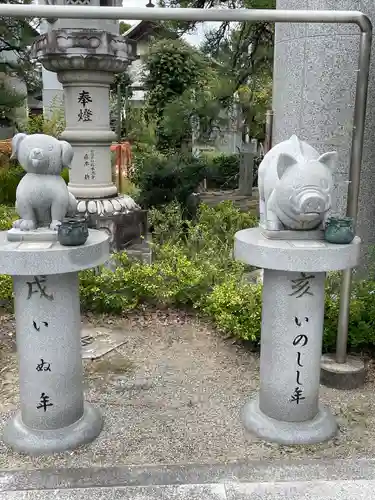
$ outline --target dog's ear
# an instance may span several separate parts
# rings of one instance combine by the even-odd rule
[[[61,156],[62,164],[63,168],[70,168],[71,164],[74,154],[72,146],[66,141],[62,140],[60,141],[59,141],[61,148]]]
[[[17,133],[12,139],[12,153],[10,159],[18,159],[18,153],[21,142],[27,137],[27,134],[23,133]]]

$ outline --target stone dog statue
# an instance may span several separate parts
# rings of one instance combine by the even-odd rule
[[[310,145],[293,135],[291,138],[276,145],[266,154],[259,167],[258,174],[258,182],[260,205],[260,225],[270,231],[292,230],[297,231],[314,230],[323,226],[325,217],[332,204],[332,194],[334,183],[332,175],[337,165],[338,157],[337,152],[328,152],[321,155]]]
[[[60,175],[63,168],[69,168],[73,157],[73,149],[69,143],[44,134],[34,134],[30,135],[19,133],[12,138],[12,158],[17,159],[26,173],[18,185],[16,193],[16,210],[21,218],[13,223],[13,227],[23,231],[30,231],[42,227],[48,227],[56,232],[64,217],[74,215],[76,210],[77,202],[75,198],[69,191],[64,180]]]

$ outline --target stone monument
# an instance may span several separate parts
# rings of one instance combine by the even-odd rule
[[[355,24],[283,23],[275,23],[275,41],[273,90],[272,105],[274,113],[273,128],[273,143],[276,144],[287,139],[292,133],[296,133],[300,138],[306,140],[320,152],[333,149],[339,153],[339,161],[335,176],[335,188],[333,192],[333,207],[335,212],[344,215],[346,207],[352,132],[356,85],[358,70],[359,29]],[[356,227],[362,242],[361,247],[362,257],[359,272],[367,266],[367,248],[375,243],[375,208],[374,199],[375,179],[373,167],[375,160],[375,150],[373,138],[375,115],[372,111],[375,105],[375,51],[373,46],[369,86],[365,135],[361,173],[361,187],[359,201],[359,211]],[[331,10],[360,11],[368,15],[373,23],[375,19],[375,3],[371,1],[349,0],[310,0],[307,7],[306,0],[276,0],[276,9],[299,10]]]
[[[346,210],[356,87],[360,38],[359,28],[353,24],[275,23],[275,36],[274,69],[272,106],[274,111],[273,128],[273,143],[277,144],[295,133],[302,139],[308,139],[310,144],[320,152],[333,149],[339,153],[339,162],[334,176],[335,186],[331,196],[334,213],[344,215]],[[374,174],[375,150],[373,136],[375,117],[373,111],[375,104],[375,52],[374,47],[371,54],[372,62],[370,70],[366,120],[361,171],[361,179],[356,230],[361,239],[361,261],[356,273],[357,277],[367,277],[371,254],[369,250],[375,241],[375,205],[374,200],[375,178]],[[343,389],[351,389],[363,386],[366,371],[365,364],[359,357],[347,355],[339,338],[335,355],[323,356],[321,367],[322,382],[328,386]],[[276,0],[276,9],[301,10],[331,10],[360,11],[367,15],[374,24],[375,18],[375,2],[355,0],[311,0],[306,7],[306,0]],[[342,328],[337,331],[342,336]]]
[[[333,185],[332,174],[337,162],[337,154],[332,152],[321,155],[312,147],[293,136],[288,140],[280,143],[266,154],[259,168],[259,185],[261,221],[259,227],[240,231],[235,236],[234,257],[248,264],[264,269],[260,367],[260,394],[248,403],[242,412],[245,428],[265,439],[285,444],[308,444],[327,440],[336,433],[337,425],[329,410],[319,404],[320,360],[321,356],[324,315],[325,272],[355,267],[358,263],[360,251],[360,240],[357,236],[350,244],[331,244],[324,239],[324,222],[330,208]]]
[[[71,146],[66,142],[41,134],[30,135],[18,134],[13,139],[13,155],[27,172],[18,186],[16,196],[16,208],[21,218],[14,223],[14,228],[0,233],[0,273],[11,275],[13,279],[16,323],[17,349],[19,361],[20,410],[6,426],[4,432],[4,441],[17,451],[33,455],[65,451],[91,441],[97,437],[102,427],[102,418],[99,410],[84,401],[80,330],[81,325],[79,300],[78,271],[103,264],[109,257],[109,237],[104,231],[90,230],[87,241],[81,246],[63,246],[58,242],[59,228],[65,216],[76,209],[76,200],[68,190],[60,174],[62,168],[69,165],[74,155]]]
[[[66,127],[60,138],[67,141],[73,146],[74,154],[70,174],[69,190],[77,199],[77,212],[89,218],[90,227],[102,228],[108,230],[112,250],[119,250],[132,243],[139,243],[146,227],[146,215],[130,196],[119,194],[112,178],[110,145],[116,138],[116,134],[110,130],[109,111],[109,88],[116,73],[123,72],[129,64],[132,57],[132,48],[118,33],[118,22],[111,20],[91,20],[57,19],[49,24],[48,31],[36,39],[33,46],[33,54],[47,70],[57,73],[58,80],[63,84]],[[120,0],[71,0],[52,0],[54,5],[121,6]]]

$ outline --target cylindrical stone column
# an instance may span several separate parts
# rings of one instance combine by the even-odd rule
[[[109,86],[113,79],[113,73],[97,71],[70,71],[58,72],[58,80],[63,83],[66,121],[66,130],[61,134],[61,138],[71,143],[74,149],[74,155],[70,172],[69,190],[78,198],[106,198],[117,194],[117,188],[112,179],[110,144],[116,139],[116,134],[110,130],[109,115]]]
[[[326,272],[352,268],[358,263],[360,250],[360,239],[356,236],[351,244],[345,245],[332,244],[322,240],[268,239],[262,227],[240,230],[235,236],[234,258],[247,264],[264,269],[260,361],[260,392],[243,407],[243,421],[246,429],[266,440],[286,444],[311,444],[329,439],[336,433],[337,424],[329,410],[319,403],[320,361],[323,333],[324,309],[324,281]]]
[[[325,273],[305,273],[265,270],[263,278],[263,311],[268,311],[262,318],[259,407],[261,411],[269,417],[285,422],[302,422],[314,419],[318,413],[319,385],[324,313],[324,289]]]
[[[335,177],[336,184],[333,199],[333,212],[344,214],[346,207],[355,93],[357,76],[360,34],[358,26],[351,24],[321,24],[277,23],[275,30],[275,45],[273,81],[273,146],[295,134],[322,153],[331,150],[337,151],[339,155],[339,165]],[[375,121],[375,67],[373,63],[370,75],[366,124],[361,177],[357,231],[363,242],[363,253],[361,265],[366,266],[368,246],[375,243],[375,205],[373,201],[375,178],[373,167],[375,160],[375,150],[373,136]],[[374,23],[375,17],[375,2],[368,0],[277,0],[277,9],[298,10],[342,10],[363,11]],[[374,49],[371,58],[375,59]]]
[[[45,454],[64,451],[91,441],[98,436],[102,427],[101,413],[83,400],[83,376],[80,337],[80,314],[78,280],[78,273],[67,273],[45,276],[13,276],[14,289],[17,345],[19,364],[20,392],[20,412],[7,424],[4,434],[4,441],[17,451],[33,454]]]
[[[335,434],[337,426],[329,411],[319,407],[320,361],[322,346],[324,311],[324,289],[325,273],[291,272],[265,269],[263,279],[263,293],[260,365],[260,391],[257,399],[247,404],[244,409],[244,421],[247,428],[264,438],[285,444],[307,444],[327,440]]]

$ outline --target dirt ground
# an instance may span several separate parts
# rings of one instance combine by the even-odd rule
[[[207,324],[187,315],[170,311],[148,312],[118,322],[107,318],[88,318],[91,322],[105,327],[122,326],[126,343],[97,361],[85,361],[85,378],[86,398],[102,408],[105,418],[104,430],[95,442],[76,451],[49,457],[32,458],[14,453],[0,441],[0,469],[92,466],[97,465],[195,463],[224,463],[239,459],[263,460],[283,458],[342,458],[369,457],[375,454],[375,390],[374,370],[371,364],[365,389],[345,392],[321,387],[321,401],[329,406],[337,417],[340,427],[339,434],[332,440],[322,445],[289,447],[266,443],[245,432],[240,419],[240,411],[245,402],[258,389],[258,355],[222,336]],[[14,324],[13,317],[3,313],[0,317],[0,424],[1,428],[19,404]]]

